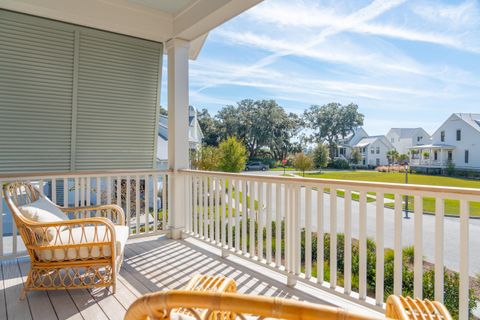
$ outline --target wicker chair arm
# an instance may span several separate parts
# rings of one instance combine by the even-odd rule
[[[74,219],[56,222],[50,222],[42,223],[34,222],[28,223],[25,227],[32,229],[39,228],[46,230],[55,230],[52,242],[48,243],[42,242],[37,242],[42,240],[34,241],[32,245],[28,245],[26,246],[33,249],[47,246],[52,249],[58,246],[64,246],[67,244],[57,243],[59,234],[67,229],[82,228],[92,226],[100,226],[105,228],[104,233],[94,237],[96,240],[80,243],[83,245],[87,243],[112,243],[113,246],[116,242],[116,236],[115,225],[108,218],[100,217],[92,217],[94,218]],[[107,232],[111,236],[105,236]],[[72,243],[71,245],[81,245]]]
[[[129,308],[125,316],[125,320],[170,319],[170,310],[178,308],[185,308],[195,313],[195,318],[202,320],[209,320],[214,312],[230,312],[234,315],[242,314],[259,316],[258,319],[267,318],[294,320],[340,319],[347,320],[371,320],[373,317],[362,314],[353,313],[342,309],[329,306],[306,303],[293,300],[278,298],[230,293],[208,292],[200,292],[181,290],[173,290],[171,291],[161,291],[154,293],[146,294],[136,300]],[[197,313],[197,309],[206,309],[209,311],[203,316]],[[246,317],[238,317],[242,320]]]
[[[68,213],[82,212],[91,211],[98,211],[102,217],[107,217],[107,214],[112,214],[112,219],[117,220],[119,225],[125,225],[125,214],[123,210],[120,206],[112,204],[107,205],[100,205],[80,207],[68,207],[70,208],[60,207],[63,212]]]

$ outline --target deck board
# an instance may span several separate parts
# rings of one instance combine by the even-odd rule
[[[67,319],[71,320],[92,319],[122,319],[129,305],[139,296],[145,293],[166,289],[177,289],[183,287],[194,274],[222,274],[235,279],[238,285],[238,292],[297,299],[318,303],[332,302],[323,298],[324,293],[318,289],[312,294],[286,286],[284,276],[267,275],[266,272],[237,257],[223,258],[219,257],[219,250],[194,239],[178,241],[153,236],[148,238],[128,240],[125,250],[125,259],[118,277],[116,294],[112,295],[111,290],[105,288],[62,291],[37,292],[29,293],[28,298],[22,301],[18,299],[23,286],[22,277],[28,273],[28,261],[24,259],[2,262],[0,272],[0,320],[7,317],[1,315],[8,314],[8,319],[32,319]]]

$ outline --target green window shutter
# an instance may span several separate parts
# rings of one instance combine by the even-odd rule
[[[156,141],[156,126],[157,98],[160,75],[160,60],[162,56],[162,44],[91,30],[80,32],[77,118],[75,169],[79,170],[102,169],[122,169],[153,168],[153,154]]]
[[[155,146],[157,134],[159,82],[161,78],[162,44],[16,13],[0,10],[0,172],[8,172],[131,169],[155,168]]]
[[[58,28],[54,22],[50,27],[31,17],[0,11],[0,172],[35,171],[66,171],[70,169],[70,147],[72,106],[72,75],[74,47],[74,35],[73,30]]]

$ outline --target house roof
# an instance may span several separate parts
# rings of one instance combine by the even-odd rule
[[[467,123],[475,129],[480,132],[480,113],[455,113],[455,115]]]
[[[374,136],[366,137],[360,140],[355,146],[356,147],[364,147],[369,145],[373,143],[379,139],[380,139],[385,136],[381,135],[378,135],[380,136]]]
[[[390,133],[394,133],[398,135],[401,139],[406,138],[411,138],[417,131],[423,129],[419,127],[417,128],[391,128],[389,132]]]
[[[425,148],[438,149],[453,149],[456,147],[452,145],[440,144],[427,144],[425,145],[419,145],[410,147],[407,149],[421,149]]]

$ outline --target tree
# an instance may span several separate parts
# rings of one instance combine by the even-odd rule
[[[204,137],[203,138],[202,143],[207,146],[218,146],[221,137],[220,126],[217,119],[213,118],[209,113],[207,109],[203,109],[197,114],[197,118]]]
[[[351,163],[357,165],[361,162],[362,158],[362,156],[360,152],[356,147],[352,152],[350,158]]]
[[[338,103],[331,103],[322,106],[314,105],[304,112],[304,118],[306,126],[314,131],[309,140],[317,142],[327,141],[330,149],[330,157],[333,159],[339,138],[344,138],[356,128],[363,125],[364,115],[358,112],[358,105],[351,103],[345,106]]]
[[[217,147],[209,146],[203,146],[193,154],[192,161],[192,166],[199,170],[214,171],[218,169],[220,161],[220,153]]]
[[[293,165],[296,170],[301,171],[302,171],[302,175],[305,176],[305,171],[310,170],[313,168],[313,161],[311,157],[307,155],[302,152],[295,155],[294,161]]]
[[[399,157],[399,152],[394,149],[387,152],[387,157],[390,165],[391,164],[395,164]]]
[[[397,159],[398,163],[401,164],[408,163],[409,159],[409,155],[407,154],[399,154],[398,158]]]
[[[160,115],[168,116],[168,110],[164,108],[161,106],[159,108]]]
[[[219,166],[219,170],[227,172],[238,172],[242,171],[245,167],[247,156],[246,157],[247,152],[245,146],[234,137],[231,137],[226,140],[222,141],[219,146],[220,157]]]
[[[313,153],[313,162],[315,167],[320,169],[326,167],[328,163],[329,159],[329,150],[327,145],[320,143],[314,148]]]

